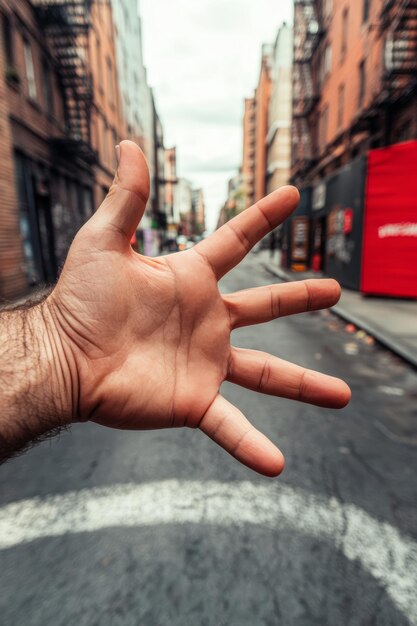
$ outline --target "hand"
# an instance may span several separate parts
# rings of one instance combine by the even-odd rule
[[[230,335],[233,328],[265,322],[280,316],[332,306],[340,296],[339,285],[333,280],[311,281],[260,288],[225,296],[219,293],[217,281],[242,260],[256,242],[289,216],[299,201],[298,191],[291,187],[284,187],[241,214],[213,235],[190,250],[156,259],[140,256],[131,249],[130,241],[144,212],[149,192],[149,174],[143,155],[134,143],[126,141],[120,144],[118,173],[107,197],[96,213],[76,236],[58,283],[47,302],[54,321],[54,342],[68,367],[65,387],[73,420],[90,421],[118,429],[151,429],[186,426],[200,429],[244,464],[265,475],[277,475],[283,470],[284,460],[280,451],[247,421],[241,412],[219,394],[224,379],[260,392],[334,408],[344,407],[350,399],[350,390],[341,380],[309,371],[263,353],[230,347]]]

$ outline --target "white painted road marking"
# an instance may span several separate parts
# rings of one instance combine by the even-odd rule
[[[392,601],[413,624],[417,626],[417,543],[387,523],[378,521],[363,510],[351,504],[343,504],[333,498],[327,499],[282,484],[262,485],[249,482],[225,483],[170,480],[139,485],[129,484],[71,492],[61,495],[19,501],[0,508],[0,549],[9,549],[21,544],[43,538],[75,533],[92,532],[107,528],[153,526],[161,524],[206,524],[230,527],[251,524],[278,530],[287,529],[331,543],[348,559],[357,562],[383,586]]]
[[[380,385],[377,390],[388,395],[396,396],[401,397],[405,395],[405,391],[401,388],[388,386]]]

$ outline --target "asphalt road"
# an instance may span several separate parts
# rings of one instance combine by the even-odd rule
[[[0,626],[123,626],[132,625],[159,626],[355,625],[400,626],[417,622],[417,375],[408,366],[380,347],[367,344],[364,337],[346,333],[345,324],[329,313],[314,313],[235,332],[235,345],[257,348],[346,379],[353,389],[353,402],[342,413],[260,395],[226,384],[223,393],[286,453],[287,467],[278,480],[263,479],[240,465],[200,433],[191,431],[123,433],[83,424],[0,468]],[[254,254],[222,282],[224,292],[276,281],[264,271]]]

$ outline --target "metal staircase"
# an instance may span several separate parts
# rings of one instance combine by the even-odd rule
[[[295,0],[294,5],[295,16],[293,81],[293,164],[301,162],[307,164],[313,158],[312,149],[312,143],[307,120],[319,98],[319,94],[314,82],[312,71],[312,58],[315,50],[323,34],[323,30],[318,15],[317,2],[313,0]]]
[[[381,30],[385,35],[385,87],[393,98],[409,86],[417,84],[417,0],[403,0],[399,1],[388,0],[385,4],[381,13]]]
[[[88,61],[88,40],[90,24],[90,16],[91,0],[33,0],[39,22],[46,36],[58,65],[59,74],[64,94],[66,125],[66,137],[54,140],[60,148],[91,163],[97,159],[91,144],[91,110],[93,102],[93,83]]]

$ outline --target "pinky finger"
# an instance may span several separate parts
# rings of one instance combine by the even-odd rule
[[[218,395],[200,422],[200,429],[240,462],[260,474],[271,477],[278,476],[284,469],[285,461],[282,453],[270,440],[255,428],[237,408],[220,395]]]

